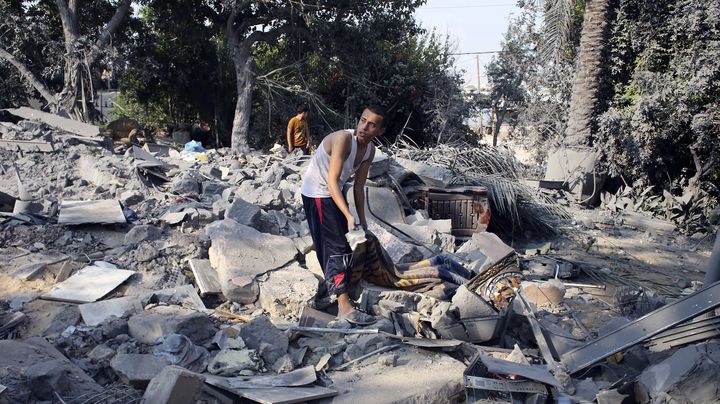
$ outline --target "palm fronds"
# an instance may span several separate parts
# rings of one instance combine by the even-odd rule
[[[442,144],[430,149],[422,150],[406,142],[399,142],[394,145],[393,151],[396,156],[448,169],[454,173],[452,184],[463,185],[477,185],[487,187],[491,206],[493,224],[506,233],[512,235],[520,231],[529,230],[542,234],[553,234],[555,229],[554,224],[558,219],[570,217],[566,211],[547,197],[522,182],[522,168],[510,150],[502,147],[482,146],[472,146],[464,143],[453,145]]]

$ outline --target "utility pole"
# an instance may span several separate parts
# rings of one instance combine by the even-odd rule
[[[476,62],[477,80],[477,88],[478,94],[480,91],[480,65],[479,54],[476,54]]]

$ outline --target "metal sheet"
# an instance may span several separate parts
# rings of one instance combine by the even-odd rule
[[[565,364],[571,373],[578,372],[611,355],[654,336],[674,326],[720,305],[720,282],[717,282],[694,294],[660,308],[638,319],[623,326],[618,329],[587,344],[566,353],[561,358],[561,362]]]
[[[547,394],[547,389],[543,384],[535,382],[525,381],[505,381],[479,377],[473,376],[465,376],[465,382],[466,388],[485,390],[508,392],[514,392],[536,394]]]

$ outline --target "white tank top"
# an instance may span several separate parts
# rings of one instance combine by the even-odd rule
[[[312,158],[308,168],[303,178],[301,189],[301,194],[308,197],[317,198],[331,197],[327,184],[327,178],[329,170],[330,155],[325,151],[324,140],[323,141]],[[349,156],[344,162],[338,183],[340,190],[358,167],[353,167],[357,151],[357,142],[356,138],[353,134],[351,137],[351,148]],[[369,144],[361,162],[366,161],[369,157],[372,149]],[[355,132],[350,129],[346,130],[352,134]]]

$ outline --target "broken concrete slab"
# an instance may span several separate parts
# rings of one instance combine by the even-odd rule
[[[211,294],[219,294],[222,292],[217,273],[212,267],[209,260],[203,259],[191,259],[189,263],[202,297]]]
[[[271,321],[266,316],[259,316],[241,327],[240,336],[249,348],[257,350],[258,354],[262,357],[266,364],[271,365],[287,353],[289,342],[288,338],[282,331],[275,327]]]
[[[407,170],[417,174],[423,181],[427,185],[434,187],[439,187],[443,188],[448,186],[453,177],[452,171],[439,167],[432,166],[424,163],[397,157],[394,157],[395,161]]]
[[[18,151],[17,150],[33,152],[41,152],[50,153],[55,151],[53,143],[48,141],[36,140],[14,140],[2,139],[0,142],[0,148],[8,150]]]
[[[28,120],[38,120],[56,128],[85,137],[94,137],[100,135],[100,130],[97,126],[71,119],[66,118],[53,114],[26,107],[15,108],[6,110],[12,114]]]
[[[476,263],[472,269],[474,272],[481,273],[486,269],[490,267],[509,255],[515,253],[514,249],[505,244],[498,236],[493,233],[485,232],[473,233],[472,238],[455,251],[460,256],[465,256],[466,260]]]
[[[235,376],[248,373],[253,374],[261,369],[263,364],[262,360],[258,357],[256,349],[223,349],[210,359],[207,369],[212,375],[227,376]]]
[[[78,306],[84,322],[90,327],[94,327],[100,324],[112,316],[120,318],[130,314],[138,313],[143,310],[142,304],[137,296],[128,296],[96,302],[82,304]]]
[[[260,220],[262,215],[261,208],[258,206],[248,202],[241,198],[237,197],[235,199],[225,213],[225,218],[234,220],[238,223],[258,229],[260,225]]]
[[[196,402],[195,395],[201,391],[204,383],[204,378],[194,373],[182,368],[175,366],[165,366],[160,373],[153,377],[147,387],[143,396],[142,402],[148,404],[192,404]]]
[[[37,400],[43,400],[50,401],[55,399],[53,392],[64,398],[76,397],[84,394],[93,395],[101,392],[105,389],[98,384],[80,368],[72,363],[60,352],[43,338],[32,338],[25,340],[0,340],[0,368],[13,370],[1,377],[3,384],[9,388],[2,393],[2,400],[8,402],[29,402]],[[27,380],[26,375],[30,369],[33,376],[31,380]],[[49,366],[36,367],[38,364],[45,364]],[[16,377],[7,377],[12,373]]]
[[[465,285],[461,285],[456,291],[452,299],[452,304],[449,310],[453,310],[457,312],[460,319],[467,319],[488,316],[497,315],[496,310],[489,305],[484,299],[472,291],[468,290]]]
[[[233,220],[226,219],[214,222],[206,227],[206,232],[211,240],[211,246],[209,250],[209,258],[212,265],[217,271],[223,295],[230,300],[240,303],[251,303],[256,300],[259,290],[255,277],[268,271],[280,268],[294,259],[298,252],[290,238],[262,233],[248,226],[240,224]]]
[[[320,285],[316,275],[294,263],[290,266],[269,272],[266,279],[259,282],[259,293],[258,302],[270,318],[278,320],[297,321],[302,308],[309,305],[313,305]]]
[[[123,382],[131,385],[137,388],[145,388],[153,378],[160,373],[167,366],[171,364],[164,359],[151,354],[135,354],[117,353],[110,362],[110,366]]]
[[[368,222],[368,230],[374,234],[382,246],[387,252],[393,262],[397,264],[399,263],[416,262],[421,260],[425,257],[422,252],[415,246],[403,241],[380,225],[370,219]]]
[[[61,204],[58,219],[58,224],[72,225],[94,223],[106,224],[121,223],[127,223],[121,207],[117,200],[98,200],[94,201],[86,200],[87,201],[79,200],[74,201],[70,200],[63,200]]]
[[[376,402],[391,403],[395,402],[418,403],[443,403],[461,401],[464,393],[463,373],[465,369],[465,365],[447,355],[405,348],[401,348],[395,352],[399,355],[397,362],[403,366],[389,367],[380,365],[375,362],[371,362],[354,367],[352,372],[333,372],[331,376],[334,382],[333,387],[338,390],[340,394],[332,401],[343,402]],[[321,403],[331,402],[322,399]]]
[[[125,236],[123,244],[126,245],[136,245],[144,241],[152,241],[156,240],[160,238],[162,234],[162,230],[156,226],[148,225],[137,225],[130,229]]]
[[[211,318],[206,314],[175,306],[158,306],[133,315],[128,321],[129,335],[145,344],[154,344],[161,338],[169,334],[179,334],[187,336],[195,345],[202,345],[213,337],[216,330]]]
[[[116,269],[101,268],[96,266],[88,266],[80,270],[64,281],[56,285],[49,291],[41,296],[42,299],[65,301],[73,303],[86,303],[93,302],[100,299],[109,293],[135,273],[135,271]]]

